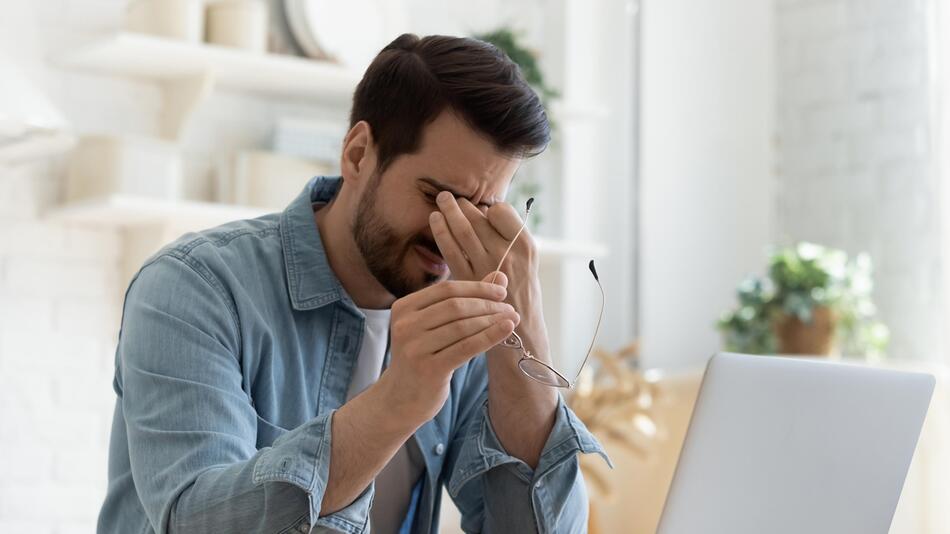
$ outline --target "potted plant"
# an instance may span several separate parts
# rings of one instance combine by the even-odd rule
[[[866,253],[858,254],[851,262],[843,251],[826,248],[812,243],[800,243],[795,246],[775,250],[770,255],[767,277],[750,277],[740,283],[737,292],[738,306],[725,314],[717,323],[727,350],[755,354],[768,354],[772,353],[826,355],[838,352],[876,357],[883,356],[889,337],[888,329],[874,318],[876,309],[870,297],[873,289],[871,259]]]

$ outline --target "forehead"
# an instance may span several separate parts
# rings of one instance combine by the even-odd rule
[[[453,113],[445,111],[424,129],[419,150],[406,159],[415,173],[414,179],[430,178],[425,183],[441,184],[459,196],[474,197],[481,202],[491,203],[501,201],[513,176],[521,163],[521,159],[499,152],[491,141],[479,134]]]

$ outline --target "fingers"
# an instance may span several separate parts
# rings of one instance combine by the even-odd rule
[[[393,306],[394,311],[397,309],[409,311],[420,310],[447,299],[455,297],[465,297],[487,299],[498,301],[504,300],[507,295],[506,289],[500,285],[477,281],[453,281],[441,282],[412,293],[396,301]]]
[[[441,212],[435,211],[430,214],[430,225],[435,240],[440,252],[447,263],[451,272],[457,277],[466,278],[471,278],[473,267],[469,262],[455,238],[450,231],[445,218]]]
[[[490,349],[501,342],[513,332],[515,324],[510,320],[504,319],[443,349],[433,355],[438,363],[444,363],[454,369],[458,367],[477,355]]]
[[[467,338],[505,321],[510,321],[515,325],[519,320],[517,314],[512,310],[508,312],[466,318],[445,324],[432,331],[421,344],[420,349],[429,354],[435,354]]]
[[[500,271],[493,271],[487,275],[481,280],[484,282],[488,282],[500,285],[507,288],[508,284],[508,277],[504,272]]]
[[[481,241],[451,193],[444,191],[437,194],[437,203],[441,212],[445,218],[448,228],[460,247],[472,261],[473,266],[486,263],[488,254]]]
[[[457,202],[460,209],[473,228],[486,250],[493,250],[502,247],[507,246],[507,241],[493,226],[485,214],[483,213],[473,204],[467,198],[461,198]]]
[[[418,320],[421,327],[426,330],[433,330],[450,323],[473,317],[503,313],[507,314],[512,318],[517,317],[514,308],[508,303],[480,298],[453,297],[434,304],[418,312]]]
[[[523,224],[523,220],[514,207],[506,203],[496,203],[489,208],[487,214],[487,219],[498,233],[507,241],[514,239]]]

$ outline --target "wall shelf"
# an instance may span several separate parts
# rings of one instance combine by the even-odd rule
[[[254,218],[277,210],[264,208],[198,201],[173,201],[123,195],[112,195],[105,197],[73,202],[51,210],[46,214],[50,220],[90,226],[107,226],[125,228],[172,225],[178,228],[197,230],[214,226],[235,220]],[[540,250],[542,261],[551,261],[566,258],[604,258],[607,254],[607,248],[602,244],[537,237],[536,241]]]
[[[249,92],[278,97],[288,97],[333,104],[346,104],[362,75],[334,63],[284,55],[250,52],[217,45],[191,43],[136,33],[121,32],[104,36],[54,58],[54,63],[66,67],[94,72],[145,79],[163,84],[166,90],[163,135],[171,139],[177,138],[190,113],[217,88]]]
[[[52,220],[91,226],[131,227],[149,225],[162,225],[173,222],[177,226],[188,226],[195,229],[217,225],[234,220],[254,218],[273,211],[262,208],[198,201],[172,201],[125,195],[111,195],[105,197],[72,202],[51,210],[47,215]]]
[[[61,56],[58,61],[61,65],[92,71],[143,78],[158,81],[171,81],[211,71],[220,87],[279,96],[286,96],[335,102],[348,101],[361,75],[334,63],[278,54],[254,53],[212,44],[195,44],[164,38],[125,32],[110,35],[80,47]]]

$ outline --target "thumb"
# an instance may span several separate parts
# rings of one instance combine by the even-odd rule
[[[502,286],[503,287],[507,287],[508,283],[508,279],[506,275],[501,271],[492,271],[485,276],[481,281],[491,283],[494,279],[494,283]]]

